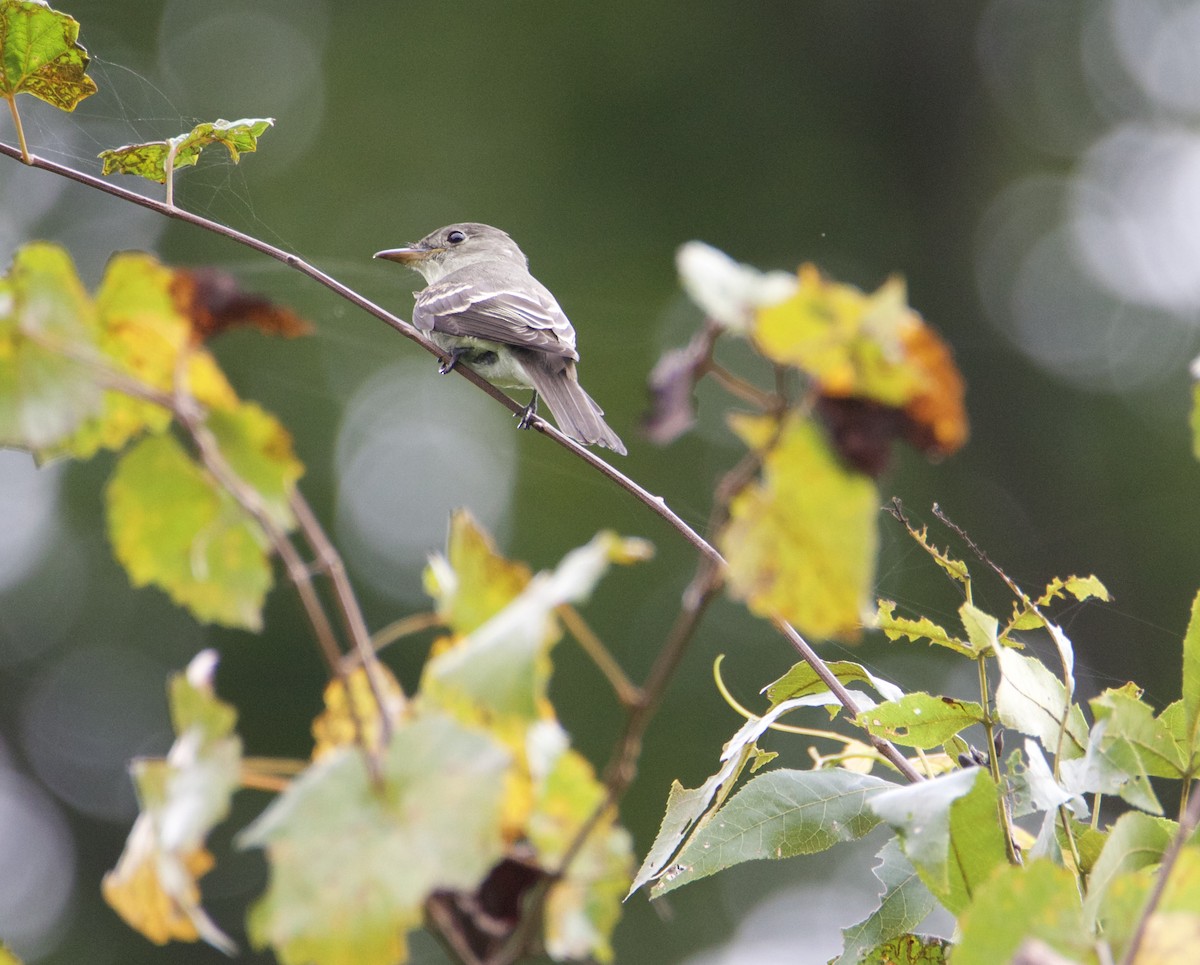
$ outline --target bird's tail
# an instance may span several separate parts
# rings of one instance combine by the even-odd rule
[[[528,364],[524,366],[536,392],[548,405],[560,430],[568,436],[584,444],[606,447],[621,455],[627,454],[625,445],[602,418],[603,410],[582,388],[577,379],[574,363],[569,361],[561,368],[563,358],[545,360],[551,364]]]

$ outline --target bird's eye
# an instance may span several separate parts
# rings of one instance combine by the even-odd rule
[[[459,244],[466,240],[466,234],[459,230],[455,230],[448,233],[447,238],[448,243],[455,245]]]

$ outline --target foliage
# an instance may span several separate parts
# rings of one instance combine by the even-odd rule
[[[645,887],[653,898],[748,861],[810,856],[877,832],[879,900],[866,919],[846,927],[839,962],[1003,962],[1037,953],[1077,962],[1166,961],[1200,936],[1200,798],[1190,787],[1200,773],[1200,593],[1183,640],[1182,698],[1156,711],[1132,682],[1077,700],[1072,643],[1053,615],[1060,604],[1110,598],[1096,576],[1056,578],[1034,596],[1021,589],[935,507],[935,513],[1013,594],[1010,614],[991,614],[976,603],[974,571],[893,505],[893,516],[964,597],[954,626],[873,598],[880,479],[897,439],[936,459],[953,454],[968,438],[963,383],[948,347],[908,304],[904,283],[895,277],[870,294],[801,265],[796,275],[759,272],[697,242],[680,249],[682,283],[708,318],[688,347],[668,353],[652,373],[651,437],[664,444],[692,425],[694,385],[708,375],[753,411],[730,412],[727,422],[747,452],[716,489],[712,526],[725,559],[680,522],[703,558],[644,691],[630,683],[576,613],[610,567],[648,559],[650,544],[604,531],[543,573],[506,558],[466,510],[453,516],[445,555],[432,556],[424,578],[434,611],[422,625],[440,630],[414,692],[407,693],[379,656],[339,558],[298,489],[304,469],[280,420],[235,392],[204,343],[242,322],[272,334],[301,334],[306,324],[214,272],[173,270],[146,253],[117,254],[92,295],[61,247],[34,241],[18,251],[0,285],[0,445],[24,449],[40,461],[114,454],[104,502],[113,552],[135,586],[155,586],[200,621],[259,631],[278,556],[330,670],[309,760],[244,757],[235,708],[215,696],[216,652],[204,651],[168,683],[175,740],[165,759],[133,762],[140,812],[102,894],[123,919],[154,943],[203,940],[232,954],[235,945],[203,908],[200,880],[217,860],[207,842],[241,786],[274,795],[235,843],[263,851],[270,881],[247,915],[249,940],[289,965],[404,962],[411,931],[430,926],[462,962],[506,962],[538,950],[556,959],[610,959],[621,899]],[[632,842],[615,808],[635,769],[641,737],[707,601],[722,588],[784,634],[805,659],[764,689],[767,702],[726,743],[713,774],[693,790],[673,783],[659,831],[635,874]],[[27,163],[15,96],[27,92],[69,111],[94,90],[75,21],[36,0],[0,0],[0,92],[9,102]],[[550,697],[555,648],[568,631],[584,645],[629,711],[624,732],[603,778],[571,744]],[[869,629],[902,646],[922,642],[973,664],[979,693],[957,696],[905,690],[851,659],[827,663],[810,652],[803,635],[853,642]],[[103,151],[104,173],[133,173],[167,185],[166,214],[173,206],[173,173],[219,142],[236,163],[274,120],[205,123],[173,138]],[[800,730],[841,748],[805,769],[775,767],[761,737],[811,707],[850,730]],[[720,340],[738,339],[772,377],[766,390],[718,361]],[[938,904],[958,919],[955,943],[916,932]],[[1101,796],[1120,797],[1126,810],[1108,825],[1101,821]],[[1023,738],[1004,755],[1003,730]]]

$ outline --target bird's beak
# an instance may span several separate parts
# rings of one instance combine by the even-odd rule
[[[398,262],[410,266],[425,260],[431,256],[444,250],[437,247],[425,247],[418,245],[384,250],[374,253],[374,258]]]

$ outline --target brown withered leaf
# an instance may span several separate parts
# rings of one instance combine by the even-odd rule
[[[203,343],[226,331],[237,327],[251,326],[266,334],[294,337],[310,334],[313,326],[292,311],[260,295],[243,291],[232,274],[213,268],[177,269],[171,285],[171,294],[178,310],[191,321],[193,341]]]
[[[644,436],[656,445],[667,445],[688,431],[695,424],[694,388],[704,372],[712,351],[713,343],[719,330],[711,326],[695,336],[684,348],[670,349],[664,352],[649,375],[647,387],[650,398],[650,409],[643,417],[641,426]]]

